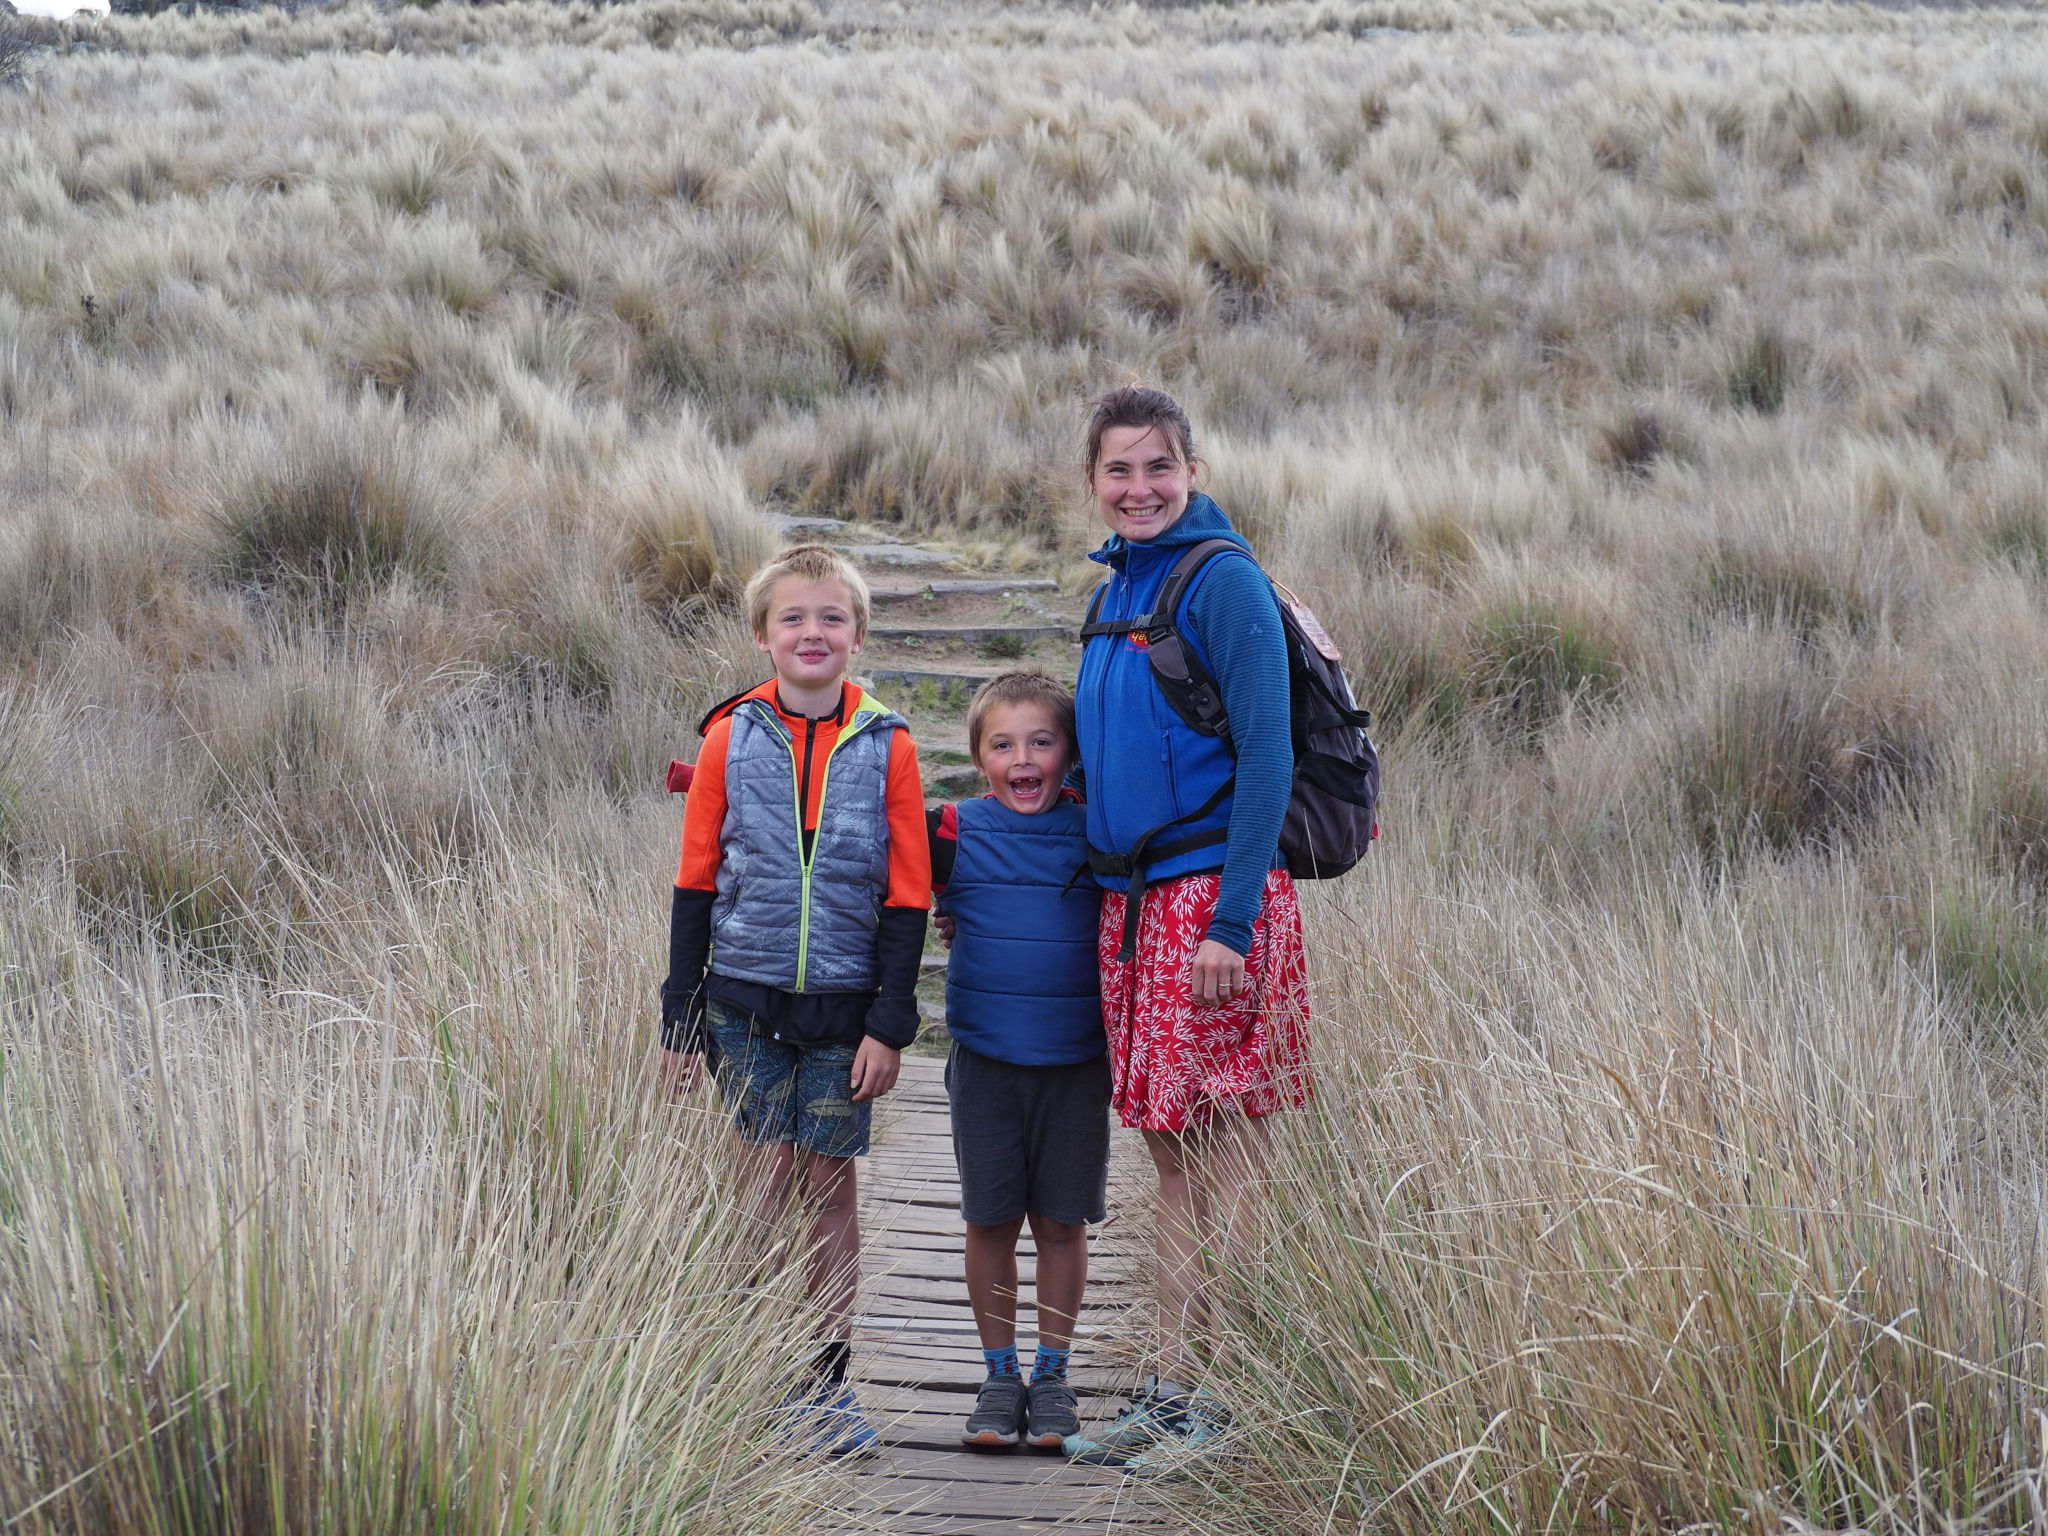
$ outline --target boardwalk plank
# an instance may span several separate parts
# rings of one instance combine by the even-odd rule
[[[877,1118],[877,1146],[861,1170],[862,1218],[868,1245],[863,1261],[863,1311],[857,1331],[856,1364],[861,1393],[887,1449],[857,1470],[845,1529],[896,1536],[970,1536],[988,1532],[1161,1533],[1169,1529],[1136,1488],[1112,1473],[1076,1467],[1044,1454],[973,1452],[958,1445],[959,1429],[984,1372],[964,1284],[961,1221],[940,1061],[910,1057],[898,1088]],[[1128,1398],[1130,1373],[1089,1355],[1131,1332],[1149,1294],[1136,1277],[1150,1261],[1145,1232],[1120,1206],[1092,1240],[1090,1287],[1074,1383],[1085,1423],[1107,1418]],[[1020,1244],[1019,1343],[1028,1350],[1035,1340],[1035,1256],[1027,1232]],[[1127,1169],[1143,1161],[1134,1137],[1118,1136],[1118,1160]]]

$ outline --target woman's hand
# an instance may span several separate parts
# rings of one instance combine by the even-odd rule
[[[1190,997],[1197,1006],[1212,1008],[1225,1006],[1234,1001],[1246,988],[1246,958],[1219,941],[1204,939],[1197,950],[1192,967]]]

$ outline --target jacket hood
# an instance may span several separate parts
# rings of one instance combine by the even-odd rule
[[[1181,549],[1209,539],[1226,539],[1251,552],[1250,545],[1234,527],[1222,509],[1206,494],[1196,493],[1191,496],[1185,512],[1174,524],[1152,540],[1138,542],[1126,540],[1122,535],[1114,534],[1088,558],[1096,562],[1121,568],[1132,551]]]

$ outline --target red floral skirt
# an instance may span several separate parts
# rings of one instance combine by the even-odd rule
[[[1172,1132],[1205,1125],[1222,1108],[1256,1117],[1305,1103],[1312,1093],[1306,1028],[1309,1014],[1305,954],[1297,892],[1287,871],[1269,872],[1247,962],[1247,988],[1223,1008],[1200,1008],[1190,998],[1191,968],[1219,894],[1220,875],[1196,874],[1155,882],[1146,893],[1132,963],[1119,963],[1126,899],[1123,892],[1105,893],[1098,941],[1104,1015],[1112,1065],[1115,1106],[1125,1127]]]

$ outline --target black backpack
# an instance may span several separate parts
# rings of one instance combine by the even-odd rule
[[[1336,649],[1313,614],[1278,583],[1273,583],[1287,648],[1294,782],[1278,844],[1285,866],[1296,880],[1333,879],[1351,870],[1378,835],[1376,812],[1381,780],[1379,759],[1368,734],[1370,712],[1357,708]],[[1096,589],[1081,631],[1082,639],[1144,631],[1154,680],[1171,708],[1198,734],[1220,738],[1236,755],[1220,688],[1176,626],[1178,611],[1187,587],[1207,561],[1228,551],[1245,554],[1241,544],[1215,538],[1193,545],[1180,556],[1159,589],[1153,611],[1126,620],[1102,621],[1098,618],[1108,584]],[[1090,851],[1094,872],[1129,879],[1122,960],[1131,958],[1149,868],[1160,861],[1227,840],[1223,828],[1155,843],[1155,838],[1177,824],[1206,817],[1234,788],[1233,775],[1199,808],[1141,835],[1129,856]]]

